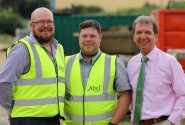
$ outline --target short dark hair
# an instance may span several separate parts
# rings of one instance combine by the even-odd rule
[[[153,26],[153,30],[155,34],[158,34],[158,28],[157,23],[153,16],[140,16],[136,18],[132,26],[132,32],[133,36],[135,32],[135,27],[137,23],[148,24],[152,24]]]
[[[91,20],[86,20],[79,24],[79,28],[80,32],[82,28],[83,29],[91,27],[95,28],[100,35],[101,33],[101,27],[99,23],[95,20],[89,19]]]

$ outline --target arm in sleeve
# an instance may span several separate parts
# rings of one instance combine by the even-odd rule
[[[117,106],[113,117],[111,121],[112,123],[117,124],[121,121],[121,120],[126,114],[129,110],[129,107],[131,103],[132,98],[131,97],[131,92],[130,90],[126,90],[126,91],[119,92],[119,97]]]
[[[179,123],[178,122],[184,118],[185,118],[185,75],[183,70],[179,62],[175,59],[171,59],[170,62],[170,70],[171,74],[170,76],[172,83],[173,90],[175,95],[176,95],[176,101],[174,105],[174,109],[173,107],[172,112],[169,118],[168,118],[171,122],[175,124],[175,125]]]
[[[126,90],[131,90],[131,86],[129,82],[128,75],[126,71],[125,65],[123,60],[122,59],[118,57],[116,61],[116,72],[114,84],[114,87],[117,92],[120,92]]]
[[[115,112],[111,121],[113,123],[118,124],[121,120],[126,114],[129,110],[129,107],[131,103],[132,98],[131,95],[131,87],[129,83],[128,77],[125,67],[123,60],[122,60],[119,58],[118,57],[116,64],[116,69],[115,84],[114,82],[116,90],[119,94],[118,102]]]
[[[1,71],[0,74],[0,103],[3,108],[7,111],[8,115],[9,115],[13,106],[13,85],[17,82],[21,75],[22,74],[27,70],[29,69],[29,54],[27,48],[24,44],[16,44],[11,50],[6,59],[3,66]]]

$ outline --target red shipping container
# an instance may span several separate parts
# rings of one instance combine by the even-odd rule
[[[185,10],[178,10],[174,9],[172,10],[155,10],[151,12],[151,15],[155,17],[153,18],[156,18],[158,25],[159,36],[158,40],[156,44],[160,49],[166,52],[172,52],[169,54],[172,54],[176,56],[180,52],[181,56],[183,52],[183,55],[179,60],[178,57],[176,57],[177,59],[181,64],[185,72]]]

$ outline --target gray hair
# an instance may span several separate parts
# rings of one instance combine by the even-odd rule
[[[132,28],[132,34],[136,33],[135,32],[135,27],[137,23],[148,24],[152,24],[153,26],[153,30],[155,34],[158,34],[158,28],[157,23],[153,16],[141,16],[137,17],[133,23]]]

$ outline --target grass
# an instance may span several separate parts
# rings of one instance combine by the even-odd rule
[[[128,121],[123,122],[119,123],[119,125],[130,125],[132,124]]]

